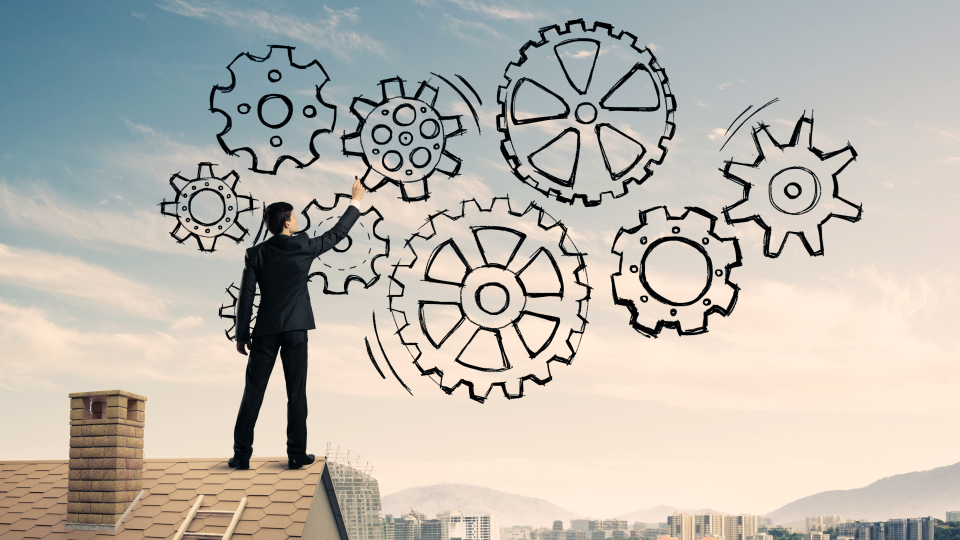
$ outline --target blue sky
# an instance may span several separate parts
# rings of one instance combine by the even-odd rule
[[[384,493],[443,481],[472,483],[543,498],[583,515],[610,516],[660,504],[762,513],[818,490],[856,488],[883,476],[954,463],[958,436],[945,427],[956,418],[958,258],[952,239],[960,166],[960,80],[956,68],[958,6],[951,2],[895,3],[639,2],[498,2],[494,0],[409,0],[363,4],[170,0],[157,2],[23,3],[7,7],[0,21],[0,96],[0,351],[0,408],[23,412],[3,417],[3,429],[26,434],[4,444],[0,459],[62,459],[66,454],[67,392],[120,388],[148,396],[147,457],[229,456],[233,417],[241,394],[243,361],[224,338],[216,312],[227,284],[239,280],[245,244],[220,243],[210,255],[168,237],[175,221],[158,213],[173,172],[191,176],[200,161],[213,161],[218,175],[237,170],[242,190],[268,200],[288,200],[297,207],[340,191],[366,169],[359,159],[341,155],[338,136],[322,138],[319,161],[303,171],[284,164],[275,177],[251,173],[249,158],[226,156],[215,141],[224,119],[208,111],[211,87],[230,83],[226,67],[241,51],[263,56],[271,44],[292,45],[297,62],[320,61],[330,78],[323,97],[338,108],[337,135],[356,127],[347,109],[353,97],[375,95],[379,80],[400,75],[410,83],[459,73],[479,91],[480,133],[465,115],[466,135],[449,141],[449,150],[464,160],[461,175],[439,186],[431,200],[406,205],[387,187],[363,199],[381,210],[396,247],[432,213],[467,199],[508,195],[524,204],[534,199],[569,226],[579,249],[586,252],[592,290],[590,323],[575,362],[520,400],[475,404],[460,394],[449,396],[412,374],[414,397],[376,374],[363,349],[372,310],[386,310],[386,281],[343,298],[312,292],[319,328],[311,334],[310,444],[319,454],[328,440],[352,449],[374,463]],[[658,205],[702,207],[716,215],[741,194],[719,171],[725,159],[752,160],[756,154],[746,125],[720,153],[726,127],[749,105],[757,106],[779,97],[761,116],[775,134],[785,136],[804,111],[815,111],[814,144],[826,151],[852,144],[860,156],[840,177],[841,195],[864,206],[863,220],[854,224],[831,219],[824,227],[825,257],[810,258],[793,237],[779,259],[764,259],[758,226],[718,224],[718,232],[740,238],[745,265],[733,272],[742,294],[731,317],[713,317],[706,335],[644,339],[629,328],[627,311],[611,301],[612,240],[619,227],[638,224],[638,210]],[[545,200],[510,174],[499,151],[497,88],[520,47],[542,27],[582,17],[631,32],[655,53],[677,99],[676,132],[663,165],[630,195],[591,209]],[[257,454],[283,454],[282,378],[277,370],[257,429]],[[443,84],[439,103],[460,115],[469,111]],[[938,431],[937,443],[919,445],[911,434]],[[883,444],[868,444],[862,433],[882,434]]]

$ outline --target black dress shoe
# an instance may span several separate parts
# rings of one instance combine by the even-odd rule
[[[312,454],[304,454],[303,456],[297,457],[289,457],[289,469],[298,469],[305,465],[309,465],[315,462],[315,456]]]
[[[240,458],[235,456],[228,460],[228,466],[232,468],[236,468],[238,470],[249,470],[249,459]]]

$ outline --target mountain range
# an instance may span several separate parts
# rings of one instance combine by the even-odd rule
[[[840,514],[846,519],[860,519],[874,521],[898,518],[932,516],[942,519],[947,510],[960,510],[960,463],[924,471],[906,473],[880,479],[864,487],[854,489],[827,491],[804,497],[766,514],[776,524],[791,524],[804,520],[806,516]],[[383,513],[398,516],[414,509],[432,518],[438,513],[449,510],[460,510],[466,513],[487,512],[497,516],[500,526],[526,525],[548,527],[557,519],[563,520],[568,528],[570,519],[583,516],[542,499],[507,493],[489,488],[462,484],[441,484],[410,488],[382,497]],[[615,517],[628,521],[630,526],[637,521],[647,523],[662,522],[676,510],[692,513],[717,512],[709,509],[682,509],[662,505],[649,509],[635,511]]]

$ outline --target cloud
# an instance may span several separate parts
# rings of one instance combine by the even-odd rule
[[[202,387],[208,390],[221,385],[235,387],[247,361],[237,353],[235,347],[215,325],[201,325],[169,332],[119,332],[83,331],[55,322],[40,308],[15,306],[0,299],[0,345],[4,353],[0,356],[0,389],[33,393],[38,389],[67,387],[73,391],[90,383],[121,387],[129,384],[143,385],[145,381],[173,382],[181,385]],[[366,356],[363,346],[364,325],[355,324],[321,325],[314,335],[337,336],[337,339],[315,340],[311,345],[310,357],[323,360],[323,371],[311,371],[308,384],[311,389],[337,394],[382,395],[382,386],[369,384],[376,376],[369,362],[357,362]],[[193,323],[200,317],[188,317],[173,324],[192,319]]]
[[[733,83],[723,83],[716,88],[719,90],[723,90],[727,87],[731,85]]]
[[[696,106],[709,109],[711,107],[710,106],[701,100],[696,98],[695,102]]]
[[[745,283],[735,310],[728,318],[711,316],[708,334],[697,337],[680,337],[666,329],[657,340],[626,338],[620,325],[600,322],[605,313],[592,310],[591,329],[579,354],[590,357],[596,368],[582,384],[583,392],[622,399],[650,401],[683,408],[763,411],[928,413],[956,410],[959,402],[943,398],[954,395],[952,384],[960,374],[960,367],[955,363],[956,338],[941,336],[932,341],[912,330],[949,311],[956,298],[955,276],[903,276],[884,273],[873,268],[861,268],[831,286],[813,289],[770,281],[750,283],[747,296]],[[868,388],[897,388],[897,400],[890,400],[886,392],[869,392]],[[634,353],[641,339],[646,353],[643,362],[636,362]]]
[[[142,13],[139,13],[135,11],[131,11],[131,16],[137,18],[144,20],[146,19],[146,15]]]
[[[233,28],[247,29],[252,28],[294,39],[320,50],[326,50],[343,59],[349,59],[354,52],[367,52],[386,57],[387,46],[368,35],[343,28],[343,22],[356,22],[359,18],[357,7],[345,10],[335,10],[325,6],[326,17],[310,22],[294,16],[273,14],[263,10],[234,8],[220,2],[192,2],[188,0],[167,0],[157,6],[166,11],[188,17],[217,22]]]
[[[654,52],[658,52],[662,50],[662,46],[657,45],[653,43],[648,43],[647,48]]]
[[[719,140],[727,134],[727,130],[723,128],[715,128],[706,134],[711,141]]]
[[[491,27],[479,21],[467,21],[459,19],[449,14],[445,13],[443,18],[445,22],[444,26],[444,30],[456,37],[467,42],[482,45],[489,45],[491,37],[501,41],[510,41],[507,37],[501,34]]]
[[[960,156],[953,156],[951,157],[936,161],[933,163],[940,164],[960,164]]]
[[[171,329],[176,331],[181,330],[190,329],[201,326],[203,323],[203,318],[198,316],[190,316],[178,319],[171,324]]]
[[[136,316],[151,319],[166,319],[166,307],[169,302],[167,298],[149,287],[104,268],[72,257],[35,250],[23,249],[0,244],[0,281],[10,285],[31,288],[79,300],[98,307],[117,310]]]
[[[472,0],[447,0],[468,11],[477,12],[495,18],[510,20],[529,20],[541,17],[533,13],[519,10],[503,6],[493,6],[489,4]]]

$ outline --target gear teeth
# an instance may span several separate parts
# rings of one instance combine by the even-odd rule
[[[440,161],[436,166],[436,170],[450,177],[458,175],[461,166],[462,160],[456,156],[447,151],[444,151]]]
[[[415,201],[426,200],[429,196],[429,192],[427,188],[427,179],[424,178],[420,180],[411,182],[404,182],[400,184],[401,192],[403,200],[408,201]]]
[[[427,82],[422,82],[415,95],[414,99],[422,101],[428,104],[433,108],[438,97],[439,89],[428,85]]]
[[[805,230],[799,233],[799,234],[803,239],[806,249],[813,254],[822,254],[823,250],[822,238],[819,227]]]
[[[710,301],[712,306],[715,306],[723,310],[725,315],[732,311],[734,301],[736,297],[737,289],[724,281],[724,278],[715,278],[707,296]]]
[[[763,158],[768,161],[779,158],[783,152],[777,142],[769,131],[767,125],[761,124],[754,130],[754,136],[758,151]]]
[[[362,125],[371,112],[379,106],[379,103],[360,97],[356,97],[351,104],[350,109],[351,113],[355,115]],[[359,137],[359,127],[357,133]]]
[[[362,156],[364,155],[361,141],[359,133],[354,133],[342,137],[343,151],[344,155]]]
[[[749,203],[749,199],[746,199],[730,207],[724,209],[726,223],[732,225],[739,222],[748,221],[757,217],[756,213],[753,211],[752,207]]]
[[[213,252],[215,248],[217,237],[213,237],[213,238],[196,235],[195,236],[198,243],[199,250],[205,252]]]
[[[771,227],[765,235],[765,239],[766,255],[769,257],[776,257],[780,255],[787,240],[788,232],[782,229],[775,228]]]
[[[385,80],[380,83],[382,88],[383,102],[387,101],[390,99],[400,97],[400,98],[405,97],[403,82],[399,77]]]
[[[190,182],[191,181],[183,177],[178,173],[171,176],[170,183],[178,195],[179,195]]]
[[[498,384],[503,392],[504,396],[508,399],[516,399],[523,396],[523,381],[519,378],[513,378],[505,381],[505,382]]]
[[[813,122],[812,118],[802,117],[795,128],[795,132],[791,138],[789,145],[799,148],[805,148],[810,149],[814,148],[812,143],[813,137]]]

